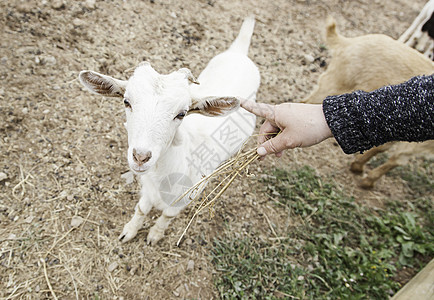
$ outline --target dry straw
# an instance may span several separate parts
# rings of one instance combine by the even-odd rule
[[[186,196],[189,195],[190,204],[200,200],[202,190],[211,180],[216,179],[218,182],[217,186],[212,189],[208,194],[202,196],[202,199],[193,215],[187,225],[177,242],[177,246],[178,246],[197,215],[205,209],[210,207],[228,188],[238,175],[247,174],[248,176],[248,167],[251,163],[259,158],[259,156],[256,151],[256,148],[243,152],[245,143],[236,155],[232,158],[224,163],[209,175],[205,176],[198,182],[181,195],[174,203],[179,201]]]

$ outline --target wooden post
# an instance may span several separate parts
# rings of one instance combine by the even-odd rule
[[[392,300],[430,300],[434,299],[434,258],[425,267],[402,288],[390,299]]]

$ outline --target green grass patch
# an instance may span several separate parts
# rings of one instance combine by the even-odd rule
[[[280,229],[278,235],[285,238],[279,241],[261,238],[257,231],[242,237],[232,234],[215,240],[212,252],[212,260],[218,273],[215,277],[215,283],[222,299],[269,299],[295,297],[301,299],[386,299],[399,289],[399,284],[393,280],[397,270],[403,266],[420,269],[426,261],[434,256],[434,227],[433,204],[429,197],[408,200],[404,203],[390,201],[383,211],[377,211],[358,205],[353,198],[348,197],[331,182],[318,177],[312,168],[306,167],[295,171],[276,169],[262,183],[284,213],[300,216],[303,220],[299,225],[286,229]]]
[[[433,160],[423,160],[420,166],[417,164],[409,164],[404,166],[400,166],[394,169],[390,172],[390,176],[399,177],[406,181],[407,185],[415,194],[420,195],[432,193],[434,189],[434,185],[433,176],[434,175],[432,166]]]
[[[398,177],[402,178],[406,183],[409,188],[416,194],[421,195],[430,193],[434,190],[433,171],[432,165],[434,160],[430,159],[425,159],[416,163],[399,166],[387,173],[387,176]],[[373,169],[378,167],[386,162],[389,158],[387,153],[381,153],[374,157],[368,162],[368,166]]]

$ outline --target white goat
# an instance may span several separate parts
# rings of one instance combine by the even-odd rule
[[[407,30],[402,34],[398,40],[416,49],[432,60],[434,60],[434,0],[430,0],[422,9],[420,13],[413,22]]]
[[[434,71],[434,63],[414,49],[385,35],[379,34],[372,34],[351,38],[343,37],[337,33],[335,20],[329,16],[326,27],[326,43],[332,51],[332,59],[326,71],[319,78],[318,87],[306,98],[301,102],[312,103],[321,103],[327,96],[347,93],[357,90],[371,91],[386,85],[397,84],[406,81],[416,75],[431,75]],[[379,153],[388,150],[391,157],[387,162],[371,171],[359,182],[362,188],[372,188],[376,180],[395,167],[408,163],[410,158],[420,156],[431,156],[434,152],[434,141],[428,141],[421,143],[409,143],[405,142],[389,143],[369,150],[362,154],[357,155],[351,166],[351,171],[362,174],[364,165],[374,156]]]
[[[240,99],[245,98],[255,100],[260,81],[260,75],[257,67],[247,56],[255,21],[253,17],[248,17],[244,21],[239,34],[228,50],[214,57],[200,75],[197,83],[189,70],[184,68],[166,75],[159,74],[147,63],[139,64],[129,81],[123,81],[90,71],[82,71],[79,76],[81,83],[92,92],[105,96],[123,98],[126,114],[126,126],[128,134],[128,162],[132,171],[139,176],[141,184],[141,197],[135,209],[135,214],[125,226],[119,238],[123,242],[131,240],[143,225],[146,216],[152,207],[162,210],[162,214],[150,230],[147,239],[148,244],[155,244],[162,238],[170,222],[189,202],[188,195],[178,202],[172,203],[202,177],[210,173],[222,162],[238,151],[244,142],[253,133],[256,117],[239,107]]]

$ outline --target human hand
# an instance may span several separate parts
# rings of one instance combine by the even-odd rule
[[[241,107],[258,116],[266,118],[266,120],[260,129],[258,140],[259,146],[256,152],[261,156],[273,153],[280,157],[283,150],[298,147],[308,147],[317,144],[326,139],[333,136],[325,119],[321,105],[313,104],[291,103],[286,103],[278,105],[271,105],[263,103],[258,103],[248,100],[241,101]]]

